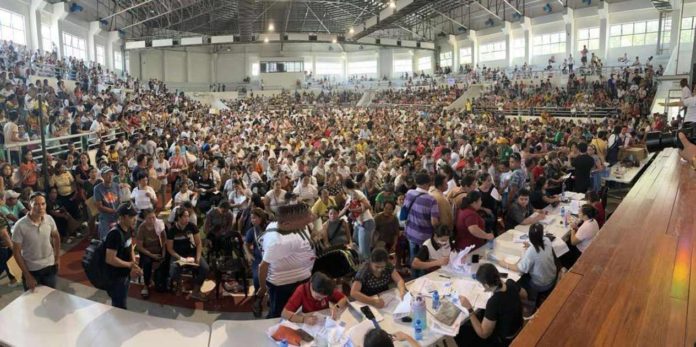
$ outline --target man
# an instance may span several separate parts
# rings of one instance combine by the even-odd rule
[[[42,193],[33,193],[30,199],[30,210],[29,214],[19,219],[12,229],[13,252],[17,263],[22,272],[24,290],[33,290],[38,285],[44,285],[52,288],[56,287],[56,275],[60,266],[59,258],[60,254],[60,236],[55,222],[51,216],[46,214],[46,200]]]
[[[433,186],[430,187],[429,194],[434,198],[437,203],[440,214],[440,225],[444,225],[448,230],[452,230],[454,225],[452,206],[447,198],[446,199],[445,193],[448,189],[448,184],[447,177],[441,174],[436,174],[434,178]]]
[[[298,286],[283,309],[282,313],[282,317],[290,322],[314,325],[322,322],[317,317],[308,313],[310,313],[323,310],[329,308],[332,319],[337,320],[348,305],[348,299],[342,292],[337,289],[333,280],[321,272],[317,272],[312,275],[310,281]],[[301,313],[296,312],[301,308]]]
[[[18,112],[15,110],[11,110],[7,112],[8,120],[3,127],[3,131],[5,146],[16,144],[25,141],[19,137],[19,128],[17,123],[19,116]],[[9,150],[11,163],[13,165],[20,165],[20,158],[21,148],[17,147]]]
[[[106,250],[105,261],[107,265],[106,271],[109,273],[113,281],[111,287],[107,291],[112,301],[112,306],[125,309],[131,275],[136,277],[142,275],[142,271],[135,261],[134,249],[135,244],[132,240],[137,213],[134,207],[129,203],[124,203],[117,208],[118,220],[116,226],[109,231],[104,242]]]
[[[212,252],[220,251],[222,248],[222,240],[225,236],[229,236],[234,229],[234,216],[230,210],[230,202],[227,200],[223,200],[218,203],[218,206],[210,209],[206,215],[204,227],[208,238],[212,244]]]
[[[409,208],[406,224],[405,233],[409,243],[409,258],[408,263],[410,264],[417,253],[419,247],[428,239],[432,236],[434,230],[440,223],[440,213],[439,206],[434,197],[428,194],[431,182],[429,173],[422,171],[417,174],[415,179],[417,188],[408,191],[405,198],[402,208]]]
[[[507,205],[511,204],[517,197],[519,191],[525,187],[526,180],[526,176],[523,169],[521,167],[521,155],[518,153],[511,153],[509,160],[509,165],[512,172],[508,184]]]
[[[7,190],[4,194],[4,198],[5,204],[0,207],[0,212],[8,221],[10,228],[16,222],[23,216],[27,213],[27,209],[25,207],[18,199],[20,194],[12,190]]]
[[[283,309],[296,289],[310,278],[316,256],[308,227],[316,218],[304,204],[281,205],[278,209],[277,222],[271,222],[267,227],[261,241],[263,252],[263,257],[259,269],[259,278],[260,288],[256,296],[262,298],[267,292],[269,296],[269,309],[268,318],[275,318],[280,317]]]
[[[577,145],[580,154],[572,160],[572,165],[574,168],[574,191],[580,193],[585,193],[592,187],[591,172],[595,167],[595,162],[593,158],[587,154],[588,143],[582,142]]]
[[[140,175],[141,172],[145,173],[147,178],[148,169],[147,166],[147,155],[143,153],[137,155],[137,166],[132,170],[131,174],[131,178],[132,182],[137,182],[141,176]]]
[[[166,248],[172,260],[170,264],[170,272],[172,281],[178,280],[184,266],[193,266],[195,274],[193,281],[194,285],[193,291],[189,297],[196,300],[205,301],[207,299],[201,291],[201,287],[207,277],[209,271],[209,267],[202,255],[203,248],[198,228],[190,222],[188,209],[179,209],[176,214],[174,222],[167,232]]]
[[[505,226],[507,230],[512,229],[519,225],[530,225],[539,222],[544,219],[546,215],[541,211],[534,215],[534,210],[530,203],[530,192],[526,189],[521,189],[519,192],[517,197],[513,203],[508,207],[505,219]]]
[[[102,183],[97,184],[94,188],[93,194],[97,208],[99,212],[99,221],[98,234],[100,239],[104,240],[109,232],[117,221],[117,210],[119,203],[119,193],[120,191],[119,184],[113,181],[113,170],[108,166],[104,166],[101,170]]]

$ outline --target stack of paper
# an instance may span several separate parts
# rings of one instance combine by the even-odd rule
[[[448,264],[441,268],[445,271],[454,274],[458,274],[468,276],[471,271],[470,267],[466,260],[466,256],[475,248],[475,245],[472,245],[457,253],[455,252],[450,253],[450,259]]]
[[[397,320],[410,315],[413,297],[410,292],[407,292],[402,300],[398,304],[392,313],[394,320]]]
[[[425,296],[432,296],[433,292],[437,290],[440,297],[444,297],[452,293],[452,283],[449,281],[435,281],[430,279],[426,277],[422,277],[417,279],[411,288],[416,293]]]

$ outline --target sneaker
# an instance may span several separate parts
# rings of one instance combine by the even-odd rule
[[[9,283],[9,287],[13,287],[12,288],[16,287],[20,285],[19,280],[18,282],[16,278],[12,279],[11,279]]]
[[[149,291],[147,287],[143,287],[143,288],[140,293],[141,295],[144,299],[148,299],[149,297]]]
[[[256,297],[252,305],[252,312],[255,318],[261,318],[263,310],[262,303],[263,305],[263,298]]]

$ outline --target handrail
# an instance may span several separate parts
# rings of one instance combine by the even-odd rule
[[[79,138],[85,136],[93,135],[99,133],[95,131],[90,132],[83,132],[83,133],[67,135],[59,137],[54,137],[46,138],[47,141],[56,141],[67,140],[73,138]],[[4,145],[5,149],[10,149],[19,148],[31,145],[41,144],[41,140],[40,139],[34,140],[24,142],[20,142],[8,144]]]

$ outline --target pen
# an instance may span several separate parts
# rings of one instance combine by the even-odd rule
[[[451,279],[451,277],[440,274],[439,277],[446,278],[447,279]]]

